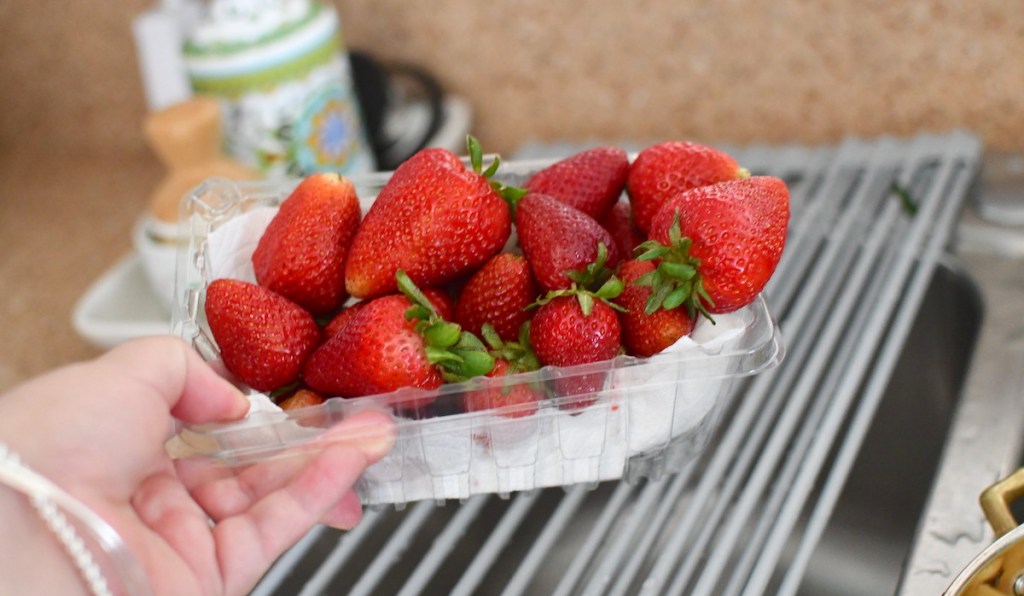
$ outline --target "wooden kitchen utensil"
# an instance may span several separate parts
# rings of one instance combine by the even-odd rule
[[[150,202],[150,215],[160,223],[175,224],[178,219],[180,200],[190,190],[210,177],[222,177],[238,181],[259,179],[260,173],[226,157],[222,151],[220,106],[215,99],[204,97],[196,97],[151,114],[144,123],[144,132],[150,145],[168,169],[168,173],[152,194]]]
[[[144,132],[153,149],[169,171],[152,193],[147,212],[141,215],[133,231],[133,244],[139,256],[146,278],[163,305],[169,309],[174,305],[175,266],[182,238],[179,229],[179,215],[183,197],[206,180],[216,177],[239,181],[254,180],[261,177],[258,172],[224,156],[221,147],[221,114],[218,102],[212,98],[196,97],[151,114],[144,123]]]

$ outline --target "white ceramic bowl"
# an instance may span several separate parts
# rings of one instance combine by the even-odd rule
[[[174,301],[174,288],[179,240],[177,223],[164,222],[146,214],[138,219],[132,231],[133,245],[139,257],[144,274],[160,303],[169,313]]]

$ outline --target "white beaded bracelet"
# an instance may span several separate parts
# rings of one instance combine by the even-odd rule
[[[26,495],[42,520],[58,539],[93,595],[105,596],[113,594],[101,568],[65,513],[79,522],[88,532],[97,545],[110,559],[119,576],[120,584],[126,594],[149,594],[150,590],[141,566],[128,549],[121,537],[108,523],[79,501],[23,463],[18,455],[0,441],[0,483],[5,484]]]

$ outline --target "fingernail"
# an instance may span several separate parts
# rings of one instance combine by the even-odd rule
[[[383,457],[391,450],[395,443],[397,432],[395,424],[389,416],[381,412],[371,411],[357,414],[345,420],[338,428],[338,437],[357,446],[366,454],[367,458],[375,461]]]

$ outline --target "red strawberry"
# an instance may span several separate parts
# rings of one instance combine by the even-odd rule
[[[572,270],[578,270],[595,261],[602,243],[607,250],[607,266],[614,269],[619,259],[618,251],[609,233],[592,218],[581,211],[542,194],[529,193],[519,201],[516,211],[516,224],[520,245],[538,283],[543,290],[556,290],[570,287],[574,281],[566,272]]]
[[[632,207],[627,199],[620,199],[599,223],[608,231],[613,240],[621,259],[631,258],[635,248],[644,240],[634,223],[632,217]]]
[[[352,319],[359,310],[367,305],[368,301],[355,302],[350,306],[345,308],[335,315],[324,327],[324,340],[329,339],[338,333],[348,321]]]
[[[324,327],[324,340],[328,339],[338,333],[344,326],[361,308],[366,306],[370,301],[361,301],[353,304],[336,314]],[[437,310],[440,317],[446,320],[450,320],[454,317],[455,305],[454,300],[444,291],[437,289],[427,289],[422,291]]]
[[[289,396],[276,403],[282,410],[289,411],[322,404],[327,400],[321,395],[308,389],[299,389]]]
[[[360,220],[361,212],[355,189],[349,180],[336,174],[320,173],[306,177],[281,205],[279,210],[261,237],[252,257],[257,282],[298,304],[315,315],[327,314],[337,309],[347,297],[344,282],[345,257]]]
[[[524,186],[529,191],[550,196],[599,220],[606,214],[623,191],[630,166],[626,153],[621,149],[614,147],[598,147],[581,152],[550,165],[530,177]]]
[[[731,156],[714,148],[690,142],[671,141],[651,146],[639,153],[630,168],[627,181],[627,191],[632,205],[634,221],[640,231],[649,236],[651,228],[651,221],[663,203],[671,197],[689,189],[715,183],[749,176],[749,172],[739,166]]]
[[[413,322],[405,319],[405,313],[412,305],[405,297],[397,294],[370,300],[351,317],[346,325],[311,356],[303,371],[303,377],[309,386],[324,394],[351,397],[383,393],[407,386],[435,389],[444,382],[439,371],[427,360],[422,337],[415,331]]]
[[[619,314],[622,330],[623,345],[628,354],[640,357],[647,357],[660,352],[691,332],[695,323],[686,310],[678,307],[669,310],[659,309],[650,313],[644,311],[651,294],[651,287],[634,283],[645,275],[654,273],[656,267],[652,262],[631,259],[622,264],[618,274],[625,286],[615,302],[625,310]]]
[[[485,323],[491,323],[502,339],[510,341],[516,339],[522,325],[529,319],[530,313],[525,309],[536,299],[539,292],[525,257],[511,253],[500,253],[489,261],[470,278],[461,291],[454,320],[466,330],[476,334],[480,333]]]
[[[543,391],[521,381],[515,381],[506,385],[467,392],[465,396],[465,409],[469,412],[492,410],[497,410],[500,415],[510,418],[518,418],[533,415],[538,410],[538,402],[543,396]],[[499,378],[509,375],[509,363],[503,360],[495,360],[494,368],[488,377]]]
[[[512,418],[525,417],[534,413],[538,410],[537,402],[544,397],[543,389],[523,380],[518,380],[507,383],[467,392],[464,397],[466,410],[471,412],[491,409],[500,410],[501,415]],[[498,336],[494,327],[488,324],[483,325],[482,333],[495,359],[494,367],[487,377],[498,378],[539,369],[540,365],[530,346],[528,323],[524,323],[519,332],[517,340],[504,341]]]
[[[619,354],[621,343],[621,327],[615,309],[603,300],[586,293],[576,295],[556,292],[543,299],[531,322],[531,344],[540,363],[544,365],[567,367],[608,360]],[[594,373],[555,379],[555,391],[560,397],[573,397],[563,401],[561,408],[576,409],[592,404],[597,398],[593,394],[603,387],[605,375],[601,373]]]
[[[456,155],[444,149],[432,148],[419,151],[401,165],[384,186],[366,215],[351,245],[345,272],[345,285],[350,294],[359,298],[376,297],[396,291],[395,274],[402,268],[419,287],[436,287],[465,275],[481,266],[504,246],[511,232],[510,208],[497,189],[506,188],[488,180],[497,168],[497,159],[481,174],[482,155],[479,145],[471,138],[469,144],[473,170],[467,169]]]
[[[231,279],[216,279],[206,288],[205,311],[211,332],[218,345],[226,368],[247,385],[259,391],[270,391],[295,381],[305,361],[319,343],[321,332],[312,316],[298,305],[271,291],[255,284]]]
[[[370,300],[332,337],[312,354],[303,370],[303,378],[311,388],[324,394],[352,397],[390,392],[403,387],[435,389],[444,382],[460,380],[489,372],[493,366],[493,359],[479,340],[456,325],[442,320],[428,299],[399,272],[399,286],[406,294],[394,294]],[[424,405],[434,398],[405,402],[406,408]]]
[[[423,290],[423,294],[428,298],[436,310],[439,317],[447,321],[451,321],[455,319],[456,306],[456,302],[448,292],[437,288],[428,288]]]
[[[647,252],[638,258],[658,261],[657,271],[651,278],[653,302],[670,309],[684,303],[691,312],[699,310],[702,314],[731,312],[749,303],[760,293],[775,270],[784,248],[789,216],[789,193],[784,181],[773,177],[752,177],[693,189],[668,200],[652,221],[651,240],[643,245]]]

